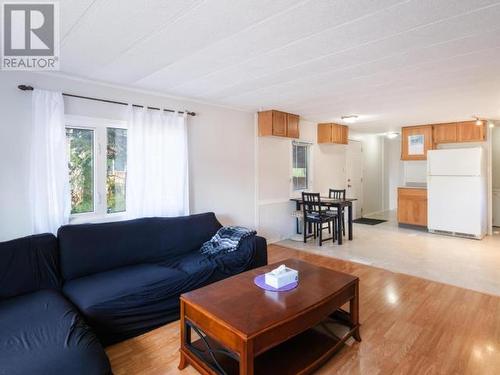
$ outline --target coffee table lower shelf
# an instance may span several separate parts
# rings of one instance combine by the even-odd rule
[[[353,335],[357,327],[349,327],[342,337],[337,337],[329,327],[333,324],[339,324],[338,320],[329,319],[323,323],[304,332],[257,356],[254,360],[254,374],[259,375],[282,375],[308,374],[317,369],[344,346],[345,341]],[[188,361],[203,374],[225,374],[229,375],[240,374],[238,356],[228,351],[215,340],[203,334],[194,325],[190,324],[193,329],[203,335],[205,339],[199,339],[180,349]],[[208,343],[210,350],[206,347]]]

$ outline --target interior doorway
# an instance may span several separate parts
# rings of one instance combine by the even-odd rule
[[[354,140],[349,140],[347,147],[346,158],[346,196],[349,198],[355,198],[358,200],[353,203],[353,217],[354,219],[362,217],[363,213],[363,155],[362,142]]]

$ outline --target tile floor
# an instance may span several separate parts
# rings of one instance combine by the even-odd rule
[[[388,219],[388,222],[372,226],[360,224],[354,224],[354,241],[345,241],[340,247],[337,243],[325,242],[321,248],[311,238],[306,245],[301,241],[287,240],[281,241],[277,244],[312,253],[329,256],[382,268],[392,271],[416,276],[452,285],[500,296],[500,234],[486,237],[482,240],[465,239],[438,235],[419,230],[399,227],[396,221],[394,212],[386,212],[371,217]]]

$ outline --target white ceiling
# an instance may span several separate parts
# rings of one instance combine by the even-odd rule
[[[361,131],[377,132],[396,129],[402,125],[468,119],[473,113],[489,118],[500,118],[500,0],[167,0],[61,0],[62,30],[61,62],[63,71],[75,76],[121,84],[253,111],[273,108],[296,113],[313,121],[338,121],[342,115],[357,114],[360,120],[353,127]]]

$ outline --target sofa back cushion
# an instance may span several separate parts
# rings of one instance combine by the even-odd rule
[[[59,261],[58,256],[57,241],[54,235],[50,234],[43,234],[39,235],[35,235],[0,243],[0,299],[11,297],[44,289],[54,289],[59,290],[61,286],[61,277],[59,271]]]
[[[58,232],[59,243],[61,258],[61,271],[64,279],[68,280],[125,266],[143,263],[154,263],[199,249],[203,243],[211,238],[221,226],[213,212],[173,218],[144,218],[127,221],[97,224],[70,225],[61,227]]]

